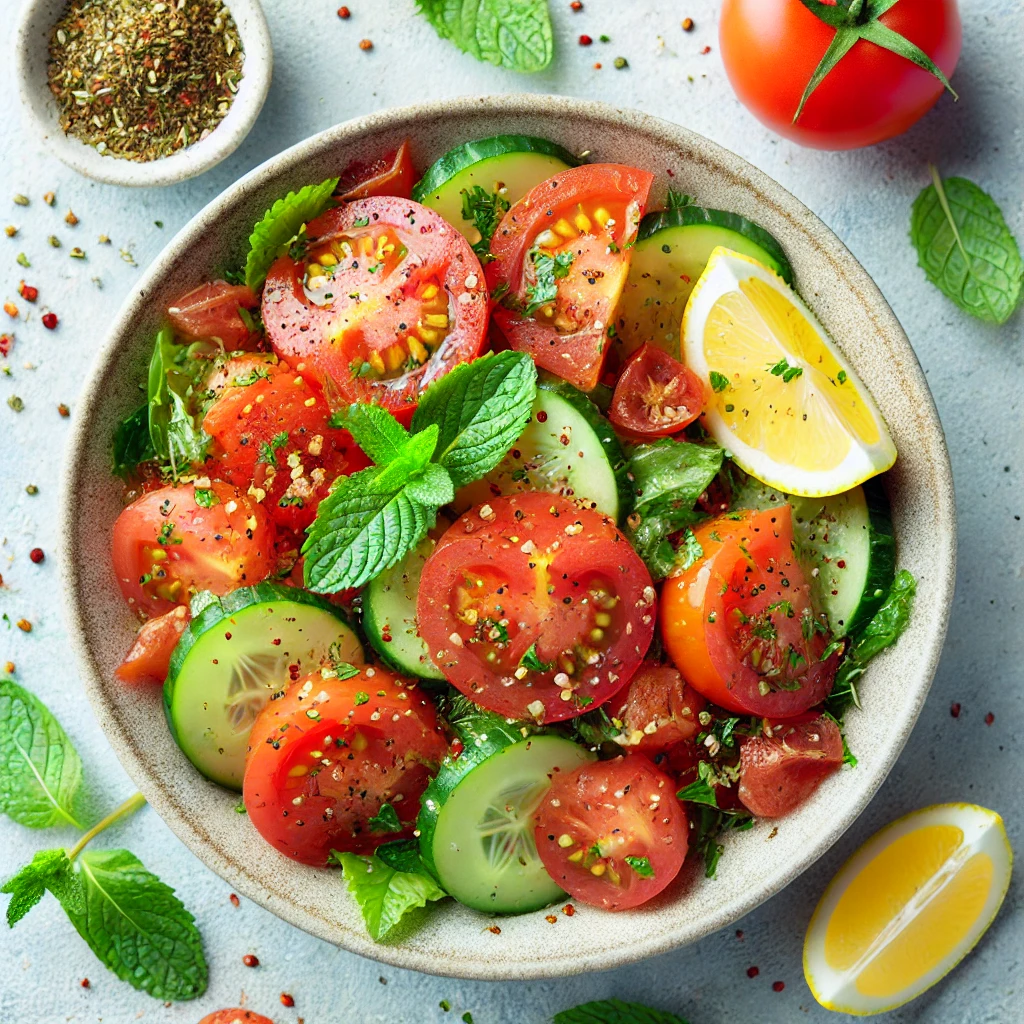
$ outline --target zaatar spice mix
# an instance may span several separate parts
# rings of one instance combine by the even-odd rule
[[[105,154],[142,162],[165,157],[208,136],[229,111],[242,78],[243,52],[237,26],[228,8],[219,0],[71,0],[54,28],[49,47],[48,75],[50,88],[59,105],[61,128]]]

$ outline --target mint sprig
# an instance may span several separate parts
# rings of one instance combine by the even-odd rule
[[[652,1008],[637,1003],[627,1002],[617,999],[610,999],[586,1003],[554,1014],[553,1024],[688,1024],[684,1019],[673,1013]]]
[[[419,543],[435,522],[438,509],[453,500],[456,489],[485,475],[501,460],[526,426],[536,391],[536,368],[528,355],[506,352],[461,365],[427,388],[413,417],[411,433],[384,409],[374,406],[353,406],[334,421],[347,429],[376,465],[336,481],[318,511],[303,548],[305,583],[310,590],[327,593],[359,587],[392,566]]]

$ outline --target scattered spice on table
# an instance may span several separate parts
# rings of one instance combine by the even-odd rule
[[[59,321],[57,315],[52,312],[47,312],[41,318],[44,327],[51,330],[55,329],[58,325]]]
[[[14,343],[14,336],[10,334],[2,334],[0,337],[0,356],[5,357],[9,355]]]
[[[243,965],[250,968],[258,967],[260,964],[258,957],[253,954],[245,954],[242,959]]]
[[[48,241],[51,247],[57,248],[61,248],[61,243],[59,239],[56,235],[51,235],[48,237]]]
[[[688,17],[683,19],[681,24],[684,31],[689,32],[693,30],[694,26],[694,22],[692,18]]]
[[[607,43],[611,41],[609,36],[606,34],[601,34],[599,37],[600,42]]]
[[[747,976],[752,979],[758,976],[759,972],[759,968],[756,966],[750,966],[747,970]]]
[[[373,49],[373,42],[367,38],[363,38],[359,44],[359,48],[364,51],[369,51]]]
[[[231,893],[228,898],[230,903],[235,907],[239,907],[240,903],[240,899],[235,893]]]
[[[567,916],[572,917],[575,913],[575,909],[574,905],[570,904],[566,904],[562,909],[562,913]]]
[[[4,230],[7,237],[11,238],[16,236],[18,232],[18,228],[14,225],[7,225]]]
[[[34,484],[28,484],[25,488],[26,493],[31,496],[38,494],[39,490],[38,486]]]
[[[601,62],[597,62],[592,66],[596,70],[601,70],[603,66]]]
[[[73,247],[69,254],[70,257],[78,259],[86,259],[86,253],[81,248],[77,247]]]
[[[295,1000],[291,994],[282,992],[280,995],[280,1001],[282,1005],[289,1008],[295,1006]]]
[[[578,39],[579,45],[584,46],[588,46],[592,45],[593,41],[592,37],[586,34],[581,34]]]
[[[548,923],[553,924],[557,923],[557,916],[553,914],[545,915],[545,919]]]
[[[38,564],[42,563],[45,559],[45,555],[43,549],[37,547],[32,549],[29,554],[30,559],[33,563]]]
[[[70,410],[68,406],[64,403],[59,403],[57,408],[59,415],[63,418],[68,418],[70,415]]]
[[[23,632],[30,633],[33,629],[31,622],[26,619],[22,618],[16,621],[17,628]]]
[[[36,303],[38,296],[38,290],[36,287],[29,285],[23,280],[21,280],[18,287],[18,291],[22,298],[31,303]]]
[[[109,236],[105,234],[98,235],[98,244],[102,244],[107,245],[111,244],[111,240]]]
[[[76,226],[79,222],[79,218],[75,215],[73,211],[69,209],[67,213],[64,218],[65,223],[66,223],[70,226]]]
[[[24,402],[18,395],[12,395],[7,398],[7,404],[14,412],[19,413],[24,410]]]
[[[778,992],[782,992],[785,987],[785,983],[780,980],[773,982],[772,987],[773,991]]]
[[[16,669],[15,663],[11,661],[7,661],[4,666],[4,670],[7,675],[13,675]]]
[[[620,70],[629,67],[628,62],[626,58],[619,56],[621,57],[616,57],[613,63],[615,68]]]
[[[583,10],[583,5],[582,0],[573,0],[570,4],[570,8],[575,12],[579,12]]]
[[[6,301],[3,306],[3,310],[10,318],[17,318],[19,312],[17,306],[12,302]]]
[[[337,13],[338,17],[344,20],[351,18],[351,13],[350,9],[346,6],[342,6],[338,8]]]
[[[473,1024],[473,1017],[470,1011],[466,1011],[462,1016],[461,1020],[466,1024]]]
[[[20,206],[28,206],[30,202],[29,198],[22,194],[14,194],[13,199],[14,203]]]
[[[61,129],[106,154],[142,162],[161,158],[203,139],[218,126],[230,108],[242,77],[243,53],[239,33],[231,13],[220,0],[71,0],[53,31],[49,47],[48,76],[51,91],[59,104]]]
[[[959,718],[961,711],[961,704],[958,702],[953,702],[950,707],[950,714],[954,719]]]
[[[439,1006],[443,1012],[449,1012],[451,1008],[450,1001],[443,999],[439,1001]]]
[[[994,722],[995,718],[994,713],[990,712],[985,715],[984,721],[987,726],[991,726]]]
[[[46,204],[52,207],[55,203],[55,193],[51,191],[44,193],[43,199]]]
[[[711,45],[705,45],[700,51],[701,55],[706,55],[711,52]]]
[[[21,266],[27,269],[31,267],[31,264],[28,258],[24,252],[20,252],[16,258],[16,262]]]
[[[83,978],[80,984],[82,988],[87,989],[91,987],[90,979],[86,977],[87,978]]]

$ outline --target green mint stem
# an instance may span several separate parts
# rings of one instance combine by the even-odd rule
[[[140,793],[136,793],[84,834],[68,854],[69,861],[73,862],[91,840],[117,821],[134,813],[146,803],[146,798]]]

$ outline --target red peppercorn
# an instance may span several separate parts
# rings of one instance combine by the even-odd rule
[[[578,12],[583,10],[583,6],[582,0],[571,0],[570,7],[574,12]]]
[[[87,977],[82,979],[81,984],[80,982],[81,987],[87,989],[91,987],[90,981]]]
[[[742,929],[737,929],[735,933],[736,938],[741,941],[744,939],[744,933]]]
[[[236,894],[232,893],[229,896],[229,900],[233,906],[237,907],[241,904],[239,898]]]
[[[28,285],[22,280],[19,284],[18,290],[20,295],[27,301],[33,303],[38,299],[38,290],[35,286]]]
[[[781,981],[775,981],[772,986],[773,991],[778,992],[782,992],[785,987],[785,982]]]
[[[372,50],[373,44],[370,39],[362,39],[359,44],[359,48],[364,51]]]
[[[342,19],[349,19],[351,15],[350,9],[346,6],[342,6],[338,8],[337,13],[338,17]]]
[[[747,976],[750,978],[754,978],[758,976],[759,972],[759,968],[756,966],[752,966],[747,969]]]
[[[289,1008],[294,1006],[295,1004],[294,998],[289,993],[280,993],[280,1001],[282,1005]]]
[[[51,330],[55,329],[58,324],[58,318],[56,314],[52,312],[48,312],[42,316],[42,322],[45,327]]]
[[[252,954],[245,954],[242,959],[243,964],[247,967],[254,968],[259,966],[260,962],[256,956]]]
[[[43,562],[45,557],[43,550],[39,547],[31,549],[29,556],[32,562],[38,564]]]
[[[684,31],[688,32],[692,31],[694,27],[694,23],[692,18],[687,17],[683,19],[681,24]]]
[[[961,704],[958,702],[953,702],[950,707],[950,714],[954,719],[959,718],[961,711]]]
[[[13,345],[14,339],[12,335],[4,334],[0,336],[0,356],[7,357],[10,352]]]
[[[588,46],[592,45],[593,41],[592,37],[586,34],[581,34],[578,41],[580,46]]]
[[[994,722],[995,718],[994,713],[990,712],[986,714],[984,721],[987,726],[991,726]]]
[[[700,52],[703,56],[711,52],[711,48],[710,45],[705,45]]]

